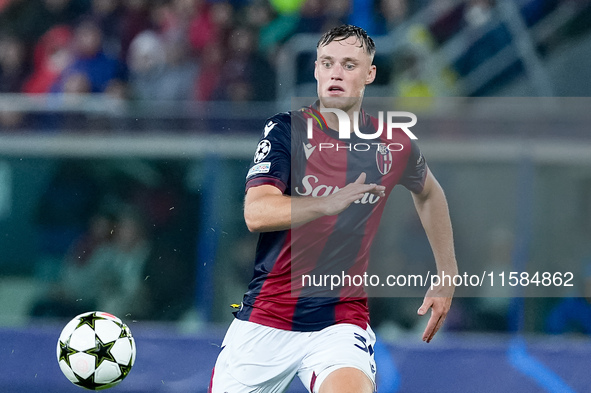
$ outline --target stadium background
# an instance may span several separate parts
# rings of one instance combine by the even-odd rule
[[[128,379],[113,392],[204,392],[223,332],[231,318],[229,304],[239,302],[250,275],[256,236],[247,232],[242,217],[243,180],[265,118],[290,108],[292,97],[314,96],[313,55],[319,33],[343,21],[360,25],[376,38],[378,79],[366,95],[404,99],[419,112],[419,124],[433,125],[419,135],[421,146],[449,197],[460,270],[506,269],[573,270],[582,290],[591,273],[591,137],[587,97],[591,89],[591,2],[583,0],[349,0],[244,0],[222,1],[186,0],[1,0],[0,5],[0,363],[1,392],[78,391],[61,374],[53,353],[59,330],[76,313],[100,306],[127,321],[136,337],[139,357]],[[428,347],[419,338],[424,322],[414,316],[421,298],[372,298],[372,320],[382,345],[378,362],[380,392],[587,392],[591,386],[585,360],[590,359],[591,307],[580,293],[559,292],[551,297],[512,297],[516,292],[500,291],[476,298],[456,298],[444,330]],[[431,264],[432,259],[407,192],[397,190],[388,229],[394,260],[401,264]],[[446,117],[432,109],[445,102],[474,104],[470,116]],[[96,275],[83,270],[91,260],[104,267],[125,266]],[[528,125],[517,130],[510,125],[513,118]],[[291,391],[303,391],[296,381]]]

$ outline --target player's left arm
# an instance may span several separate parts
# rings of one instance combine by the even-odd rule
[[[443,189],[427,166],[427,172],[423,189],[420,193],[412,193],[415,206],[426,233],[435,258],[438,274],[455,275],[458,271],[454,248],[452,228],[447,201]],[[426,295],[422,304],[418,310],[418,314],[422,316],[431,308],[431,315],[422,337],[423,341],[430,342],[443,323],[450,308],[454,291],[453,287],[439,286],[429,290]]]

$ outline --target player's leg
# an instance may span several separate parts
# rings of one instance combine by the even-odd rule
[[[298,375],[310,393],[331,393],[335,392],[344,393],[372,393],[375,389],[375,375],[376,369],[373,348],[375,344],[375,336],[369,326],[365,331],[357,326],[349,324],[339,324],[312,334],[307,344],[307,356],[302,360],[302,365],[298,371]]]
[[[253,323],[239,320],[234,320],[230,326],[223,341],[220,353],[213,370],[209,389],[209,393],[281,393],[285,391],[296,374],[303,355],[298,355],[298,332],[285,331],[271,328]]]
[[[333,371],[325,378],[318,391],[318,393],[370,393],[374,392],[374,384],[363,371],[356,368],[344,367]]]

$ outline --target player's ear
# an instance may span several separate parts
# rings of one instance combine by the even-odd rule
[[[315,79],[318,80],[318,63],[316,59],[315,63],[314,74]]]
[[[372,64],[369,69],[368,76],[367,74],[366,81],[366,85],[370,84],[375,80],[376,74],[376,70],[377,70],[376,66]]]

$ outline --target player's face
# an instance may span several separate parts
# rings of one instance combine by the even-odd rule
[[[318,48],[317,53],[317,59],[315,63],[315,77],[318,82],[317,86],[318,94],[321,103],[324,107],[341,109],[345,111],[356,110],[360,104],[366,85],[372,83],[375,78],[376,67],[372,64],[372,58],[361,45],[359,40],[355,37],[350,37],[345,40],[333,41],[326,45]]]

